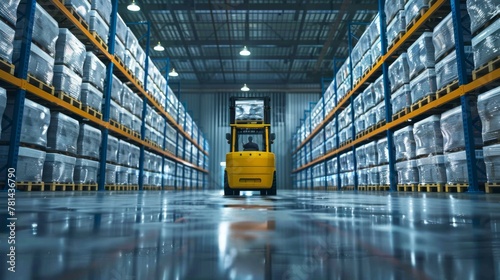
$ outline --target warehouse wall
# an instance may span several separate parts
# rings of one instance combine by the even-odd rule
[[[283,93],[284,92],[263,93],[246,93],[236,92],[234,93],[181,93],[180,99],[186,106],[188,111],[204,133],[210,145],[209,156],[209,188],[222,188],[222,177],[220,163],[225,161],[225,156],[228,151],[229,147],[225,139],[225,135],[229,131],[229,96],[236,96],[250,97],[257,96],[271,96],[271,120],[272,130],[276,135],[276,139],[273,147],[273,151],[276,155],[277,173],[277,178],[278,188],[291,188],[291,168],[292,164],[291,149],[291,138],[304,114],[304,110],[309,108],[309,102],[317,102],[321,94]]]

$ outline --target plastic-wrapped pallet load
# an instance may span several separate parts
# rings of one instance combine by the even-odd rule
[[[93,52],[87,52],[85,58],[83,70],[83,82],[89,82],[93,85],[98,89],[102,91],[104,90],[104,84],[106,67],[97,57]]]
[[[139,62],[136,65],[134,73],[136,78],[140,81],[144,81],[143,80],[145,74],[143,73],[145,73],[142,67],[140,66],[139,61],[140,60],[136,60]]]
[[[116,37],[115,44],[114,54],[123,62],[125,61],[126,51],[124,44],[120,41],[118,37]]]
[[[131,144],[130,145],[130,166],[135,168],[139,168],[140,149],[138,146]]]
[[[117,180],[117,173],[119,166],[112,164],[107,163],[106,165],[105,184],[108,185],[112,185],[116,184]]]
[[[138,169],[130,168],[129,171],[129,183],[132,185],[138,185],[139,183],[139,171]],[[143,178],[143,182],[147,182],[146,179],[148,178]]]
[[[82,61],[86,60],[85,59],[86,53],[85,45],[78,40],[69,30],[65,28],[60,28],[58,38],[56,43],[55,64],[58,65],[64,65],[76,73],[80,76],[84,75],[83,74],[83,65]]]
[[[0,58],[9,62],[10,63],[12,63],[12,58],[14,47],[13,45],[15,33],[14,29],[9,26],[2,21],[0,20]]]
[[[31,43],[31,47],[28,68],[28,73],[44,83],[48,84],[52,84],[54,72],[53,73],[54,63],[54,58],[49,55],[33,43]],[[16,68],[20,67],[19,65],[20,53],[21,41],[14,41],[13,61],[16,62]]]
[[[384,138],[377,141],[376,144],[378,159],[377,163],[378,165],[385,164],[389,162],[388,145],[387,138]]]
[[[55,51],[56,42],[58,37],[59,29],[58,24],[37,2],[34,16],[32,25],[29,27],[32,27],[32,41],[37,43],[44,51],[52,57],[54,57]],[[16,34],[15,36],[16,40],[22,40],[24,35],[23,32],[24,23],[27,19],[27,17],[23,16],[18,18],[16,25]],[[19,5],[18,11],[25,11],[28,0],[22,0]]]
[[[145,136],[144,138],[148,140],[151,140],[152,139],[151,134],[152,129],[151,126],[150,126],[146,124],[145,127],[146,127],[145,132]]]
[[[410,85],[406,84],[405,84],[394,93],[391,96],[392,110],[393,114],[395,114],[405,109],[409,109],[412,103],[411,98],[411,94]]]
[[[490,20],[496,17],[500,12],[500,3],[496,0],[487,0],[489,1],[481,0],[468,0],[466,1],[468,13],[470,16],[471,25],[471,29],[472,33],[475,33]]]
[[[387,24],[394,18],[397,13],[404,10],[405,6],[405,1],[403,0],[386,0],[385,3],[385,8],[386,22]]]
[[[411,96],[412,104],[422,99],[427,96],[435,93],[437,89],[436,86],[436,74],[434,69],[427,69],[415,78],[411,80],[410,85],[411,92]]]
[[[406,26],[405,14],[403,10],[400,10],[396,15],[394,19],[388,24],[387,29],[387,41],[389,44],[393,42],[397,38],[399,34],[401,34],[405,32]]]
[[[447,182],[449,184],[469,183],[468,176],[467,159],[465,151],[458,151],[460,152],[450,153],[445,155],[446,162],[445,164],[446,168]],[[486,168],[483,155],[483,150],[476,150],[475,154],[476,158],[477,178],[479,183],[483,183],[486,182]]]
[[[482,138],[484,142],[493,140],[500,139],[500,87],[496,87],[496,88],[484,93],[480,94],[478,97],[477,109],[482,123]]]
[[[123,104],[122,99],[121,100],[123,86],[122,82],[113,74],[112,76],[111,83],[111,98],[119,104]],[[129,102],[125,102],[123,103],[127,103]]]
[[[47,153],[44,163],[42,180],[45,182],[70,183],[74,182],[73,181],[74,169],[75,168],[76,158],[74,157],[64,155],[55,153]]]
[[[73,178],[75,183],[80,184],[93,184],[97,183],[98,172],[99,166],[99,162],[91,160],[84,159],[78,158],[75,163],[74,174]]]
[[[125,22],[123,21],[122,17],[118,14],[116,26],[116,35],[123,44],[127,43],[126,42],[127,36],[127,26]]]
[[[373,88],[374,96],[373,100],[374,102],[374,106],[375,106],[384,100],[385,93],[384,92],[383,76],[379,76],[379,77],[373,84]],[[366,104],[365,107],[366,109]]]
[[[134,115],[132,115],[132,125],[131,129],[136,132],[140,134],[141,132],[142,121],[137,117]]]
[[[100,157],[99,153],[101,144],[101,131],[98,129],[90,126],[86,124],[80,124],[80,130],[77,143],[77,154],[81,156],[89,157],[93,159],[99,159]]]
[[[435,52],[435,58],[438,62],[448,51],[452,50],[455,46],[455,40],[452,13],[450,13],[434,28],[433,33],[433,41]],[[462,28],[463,34],[463,39],[465,44],[470,46],[471,38],[470,30]],[[470,19],[465,10],[462,10],[462,17],[461,15],[462,26],[470,26]]]
[[[365,130],[366,129],[365,124],[365,120],[364,115],[361,116],[355,119],[354,126],[355,124],[355,131],[356,135],[361,132]]]
[[[115,101],[111,100],[110,101],[110,120],[115,120],[113,121],[119,122],[120,120],[120,114],[122,109]],[[104,99],[103,100],[104,102]]]
[[[63,65],[54,65],[54,71],[53,84],[56,91],[61,91],[69,95],[77,100],[80,99],[82,79],[79,75],[74,72],[69,68]]]
[[[472,48],[474,56],[474,68],[477,69],[492,60],[500,56],[500,17],[497,20],[477,35],[472,38]]]
[[[372,127],[372,126],[376,125],[377,121],[376,115],[377,109],[375,106],[374,108],[373,108],[369,110],[365,113],[365,127],[368,128]]]
[[[364,73],[373,65],[372,54],[370,53],[365,53],[365,54],[361,60],[360,62],[362,70],[362,73]]]
[[[118,157],[119,143],[117,138],[113,136],[109,135],[108,136],[108,141],[106,159],[107,162],[117,163],[118,161]]]
[[[101,106],[103,99],[103,93],[96,88],[91,84],[87,82],[81,84],[81,86],[80,99],[83,105],[90,107],[94,109],[99,112],[101,112]]]
[[[500,144],[495,144],[497,145],[485,146],[483,149],[485,165],[486,165],[486,170],[487,182],[490,183],[500,183]]]
[[[410,78],[413,78],[417,75],[423,70],[429,68],[433,68],[435,65],[434,51],[435,52],[434,46],[432,40],[432,32],[425,32],[407,49],[409,70]]]
[[[465,148],[465,138],[464,134],[462,114],[462,110],[461,106],[459,106],[441,114],[440,126],[443,137],[443,148],[445,152],[448,152]],[[481,136],[481,132],[478,128],[482,126],[478,115],[477,108],[475,104],[470,104],[471,119],[476,122],[473,125],[473,129],[475,144],[476,147],[482,146],[483,142]]]
[[[47,108],[28,99],[25,99],[20,139],[20,142],[46,147],[47,143],[47,131],[50,124],[50,110]],[[10,141],[11,129],[15,104],[15,101],[13,97],[8,96],[7,103],[2,121],[2,130],[1,141]]]
[[[371,40],[371,44],[373,44],[379,37],[380,39],[380,19],[378,13],[377,13],[373,20],[371,22],[368,28],[369,36]]]
[[[16,171],[16,182],[42,182],[42,177],[44,164],[46,152],[24,147],[19,147]],[[9,150],[9,146],[0,146],[0,175],[2,178],[6,178],[6,170],[11,167],[6,166],[7,164],[7,159]]]
[[[109,26],[110,23],[110,19],[112,7],[112,4],[110,0],[92,0],[91,3],[91,9],[96,11]]]
[[[419,182],[419,176],[417,162],[416,160],[408,160],[410,161],[405,161],[396,163],[395,167],[397,172],[397,178],[398,184],[418,184]]]
[[[375,107],[376,117],[376,124],[377,124],[383,121],[386,121],[386,113],[385,102],[381,102]]]
[[[406,127],[399,130],[395,131],[393,135],[396,155],[395,156],[397,161],[401,160],[405,160],[412,159],[416,157],[416,145],[413,132],[413,126],[411,125]]]
[[[379,172],[378,167],[372,167],[367,169],[367,184],[373,186],[375,185],[379,185],[380,181]]]
[[[364,146],[360,146],[356,148],[356,157],[357,169],[361,169],[367,167],[367,157],[365,153],[365,148]]]
[[[346,172],[345,175],[346,182],[345,185],[343,183],[343,186],[352,186],[353,187],[355,185],[354,172],[352,171],[348,172]]]
[[[89,13],[90,17],[89,30],[93,32],[96,32],[103,41],[107,44],[109,37],[109,27],[107,23],[104,20],[95,10],[91,10]]]
[[[371,53],[373,64],[382,56],[382,49],[381,40],[379,39],[377,39],[373,44],[371,47]]]
[[[368,86],[362,94],[363,104],[364,109],[365,113],[367,111],[373,107],[378,103],[378,98],[373,86],[373,84],[369,84]]]
[[[114,184],[121,185],[128,185],[129,181],[128,174],[128,167],[118,166],[116,166],[116,181],[112,183]]]
[[[17,19],[17,11],[20,0],[5,0],[1,2],[0,3],[0,18],[8,23],[12,26],[15,26]]]
[[[144,76],[144,72],[146,56],[145,51],[139,46],[137,50],[136,57],[137,62],[141,69],[142,73],[142,75],[141,75],[136,76],[142,80]]]
[[[117,87],[116,90],[122,95],[117,99],[115,99],[117,102],[122,104],[124,108],[125,108],[131,112],[133,112],[134,100],[134,93],[126,83],[120,83],[122,82],[119,83],[122,87],[120,91]],[[118,80],[115,85],[115,86],[119,86],[118,85],[119,80]]]
[[[363,99],[363,94],[359,94],[354,100],[353,109],[354,107],[354,117],[357,118],[363,114],[364,114],[365,110],[364,112]]]
[[[379,184],[383,186],[390,185],[390,178],[389,165],[380,165],[382,166],[378,166],[379,178]]]
[[[0,116],[4,117],[3,116],[4,112],[7,105],[7,96],[6,91],[5,89],[0,87]],[[1,138],[2,128],[2,122],[0,118],[0,139],[3,139]]]
[[[132,114],[125,109],[126,108],[121,108],[120,113],[120,123],[124,126],[128,128],[131,128],[132,126]]]
[[[378,159],[377,146],[375,141],[374,141],[364,145],[364,151],[366,155],[366,163],[368,167],[374,166],[378,164]]]
[[[453,51],[448,55],[440,61],[436,63],[435,67],[436,75],[436,81],[437,89],[440,89],[454,81],[458,79],[458,74],[456,57],[456,53]],[[471,48],[465,48],[465,52],[466,60],[473,61],[473,54]],[[469,76],[472,72],[472,65],[465,63],[466,71]]]
[[[64,3],[65,6],[74,8],[77,13],[83,18],[86,23],[90,23],[90,17],[89,12],[91,8],[90,2],[86,0],[65,0]]]
[[[429,0],[410,0],[408,1],[407,1],[404,9],[405,11],[405,18],[408,26],[411,21],[417,17],[424,8],[428,8],[429,6]]]
[[[403,52],[389,67],[389,76],[391,92],[395,92],[401,86],[410,82],[409,75],[409,71],[408,56],[406,52]]]
[[[48,129],[47,138],[47,149],[52,150],[63,152],[67,152],[72,154],[76,154],[77,150],[77,143],[79,131],[79,123],[78,121],[63,114],[59,112],[51,112],[51,116],[50,125]]]
[[[438,154],[443,152],[443,139],[442,134],[440,128],[440,115],[433,115],[425,119],[414,124],[413,131],[416,144],[416,156],[434,154]]]
[[[127,29],[127,36],[125,44],[126,48],[134,58],[136,57],[137,49],[139,46],[138,40],[129,27]],[[136,67],[132,68],[135,69],[135,68]]]
[[[420,184],[432,184],[441,183],[443,184],[447,182],[445,163],[445,156],[441,155],[431,156],[417,159],[417,163],[419,174],[419,180]]]
[[[368,170],[366,169],[362,169],[357,171],[358,179],[358,186],[367,186],[368,184]]]
[[[118,154],[118,164],[128,166],[132,165],[131,164],[131,145],[127,142],[124,141],[120,139],[119,141]]]

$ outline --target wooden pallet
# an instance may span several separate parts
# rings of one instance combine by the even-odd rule
[[[486,193],[492,193],[496,190],[500,189],[500,183],[486,183],[485,185],[485,189]]]
[[[53,95],[55,90],[53,86],[45,83],[31,75],[32,74],[28,74],[27,81],[30,84],[34,86],[43,90],[44,91]]]
[[[161,187],[160,186],[148,185],[146,187],[145,185],[143,189],[146,190],[161,190]]]
[[[101,120],[103,119],[102,113],[101,113],[94,108],[90,107],[91,106],[83,105],[82,103],[82,107],[81,109],[91,115]]]
[[[51,191],[67,191],[65,190],[71,191],[75,191],[75,184],[73,183],[67,183],[51,182],[47,183],[46,181],[45,186],[47,188]]]
[[[367,191],[368,190],[366,185],[362,185],[364,186],[358,186],[358,191]]]
[[[344,190],[348,190],[346,191],[353,190],[354,190],[354,186],[344,186],[340,189]]]
[[[378,185],[370,185],[366,187],[367,189],[367,191],[376,191],[378,187]]]
[[[356,139],[360,138],[364,136],[364,131],[360,132],[356,134]]]
[[[401,40],[404,34],[404,32],[400,32],[393,40],[390,44],[389,43],[388,50],[389,50],[396,44]]]
[[[418,13],[415,17],[416,18],[412,19],[409,23],[407,20],[406,32],[408,32],[416,23],[428,10],[428,7],[422,7]]]
[[[33,191],[38,190],[43,192],[45,187],[45,183],[43,182],[26,182],[20,181],[22,182],[16,182],[16,189],[18,190]]]
[[[386,125],[386,120],[383,120],[379,122],[375,125],[375,130],[380,128]]]
[[[110,119],[110,121],[109,121],[111,125],[119,129],[121,129],[121,124],[114,120]]]
[[[411,105],[411,110],[412,112],[426,105],[435,100],[436,100],[436,95],[434,94],[430,94],[432,95],[428,95],[421,99]]]
[[[445,184],[420,184],[422,185],[418,185],[417,190],[420,192],[426,191],[427,192],[442,192],[444,189]]]
[[[340,147],[341,147],[345,146],[349,144],[354,140],[350,139],[345,142],[341,144],[340,143]]]
[[[15,68],[14,64],[8,62],[8,61],[1,59],[0,60],[0,70],[4,71],[10,74],[10,75],[14,75],[15,69]]]
[[[119,56],[115,54],[114,57],[114,58],[120,66],[121,66],[125,69],[127,69],[125,66],[124,62],[123,62]]]
[[[389,191],[390,189],[390,185],[379,185],[378,187],[377,185],[377,190],[380,191]]]
[[[108,47],[106,42],[104,42],[104,41],[96,31],[92,31],[91,34],[105,50],[108,51]]]
[[[90,191],[94,190],[97,191],[98,189],[98,185],[96,184],[85,184],[81,183],[83,184],[75,184],[76,190],[81,191]]]
[[[463,192],[467,192],[469,185],[467,184],[446,184],[445,187],[445,192],[459,192],[457,193]]]
[[[417,191],[417,188],[418,184],[398,184],[397,186],[397,190],[400,191]]]
[[[393,113],[392,119],[393,121],[398,119],[411,112],[410,108],[408,107],[406,108],[405,108],[401,110],[394,114]]]
[[[454,91],[459,88],[459,85],[458,80],[454,80],[454,81],[445,86],[440,89],[436,91],[436,98],[440,98],[447,94],[452,93],[450,92]]]
[[[82,109],[82,105],[81,101],[78,100],[63,91],[55,91],[54,95],[65,102],[68,103],[77,108]]]
[[[117,185],[111,184],[113,185],[107,185],[105,186],[105,190],[114,191],[120,189],[118,188],[122,186],[121,185]]]
[[[499,68],[500,68],[500,56],[490,61],[484,65],[480,67],[472,72],[473,80],[475,80]]]

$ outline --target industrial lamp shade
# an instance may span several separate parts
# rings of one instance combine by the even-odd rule
[[[130,12],[131,11],[135,12],[140,11],[140,7],[135,3],[135,0],[132,0],[131,4],[127,6],[127,8]]]
[[[244,85],[241,89],[241,91],[245,91],[244,92],[251,90],[250,89],[245,83]]]
[[[158,43],[154,48],[155,51],[164,51],[165,49],[161,44],[159,41]]]
[[[169,74],[169,76],[173,77],[177,77],[179,74],[176,72],[174,68],[172,68],[172,70]]]
[[[242,56],[249,56],[251,53],[247,48],[245,45],[244,47],[240,52],[239,54]]]

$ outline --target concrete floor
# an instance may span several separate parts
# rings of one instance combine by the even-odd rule
[[[118,279],[382,279],[500,279],[500,195],[490,195],[401,193],[303,192],[279,191],[276,197],[249,196],[224,198],[220,192],[151,192],[16,193],[16,274],[7,271],[5,251],[8,233],[5,227],[1,227],[2,268],[0,279]],[[7,219],[6,206],[2,208],[2,221]],[[1,201],[6,201],[4,192]]]

